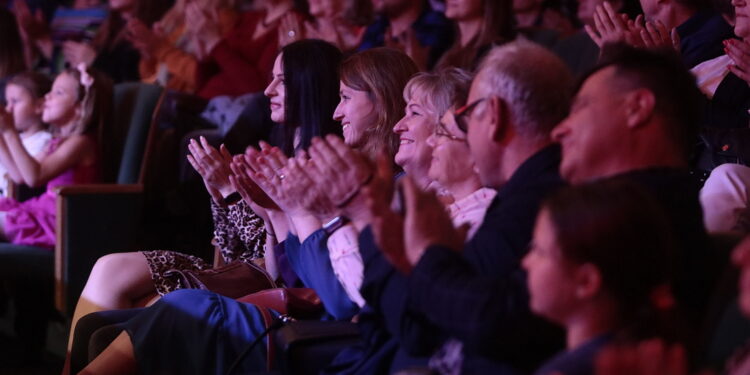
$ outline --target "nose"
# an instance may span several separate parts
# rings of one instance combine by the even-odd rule
[[[531,259],[533,256],[533,254],[530,250],[522,259],[522,267],[527,271],[529,271],[531,263]]]
[[[406,125],[405,127],[405,122],[406,116],[403,116],[396,124],[393,129],[393,132],[397,134],[399,134],[405,132],[407,129]]]
[[[342,103],[341,100],[335,109],[333,115],[333,119],[336,121],[342,121],[344,117],[343,111],[341,107],[342,107]]]
[[[276,90],[275,90],[277,83],[275,78],[267,87],[264,91],[264,95],[267,97],[271,98],[275,96],[276,96]]]

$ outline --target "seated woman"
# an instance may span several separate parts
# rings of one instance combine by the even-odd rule
[[[673,263],[673,235],[669,229],[664,213],[651,195],[624,181],[614,179],[562,190],[548,199],[543,205],[537,220],[530,252],[523,258],[523,265],[528,274],[531,310],[561,325],[567,330],[567,350],[550,360],[537,371],[538,375],[563,373],[567,375],[593,374],[596,355],[608,344],[657,336],[664,333],[669,334],[668,327],[675,321],[663,319],[671,313],[668,304],[668,282]]]
[[[22,72],[27,69],[27,60],[23,51],[23,44],[16,18],[13,13],[4,8],[0,8],[0,102],[4,102],[4,88],[7,81],[14,75]]]
[[[291,13],[296,14],[294,0],[265,0],[256,3],[258,11],[248,11],[241,14],[236,27],[223,37],[219,31],[219,26],[216,21],[209,19],[201,30],[201,47],[204,54],[198,65],[196,73],[196,94],[206,100],[218,96],[237,96],[261,91],[268,83],[273,64],[280,45],[278,28],[283,17]]]
[[[300,38],[319,39],[327,41],[335,45],[345,52],[356,50],[359,45],[367,25],[372,21],[372,6],[369,0],[336,0],[332,1],[316,0],[309,0],[308,9],[311,19],[303,22],[294,14],[287,15],[279,28],[280,40],[292,41]]]
[[[264,329],[261,316],[255,307],[199,291],[177,291],[166,296],[146,311],[129,322],[127,334],[121,334],[110,347],[87,368],[84,373],[110,372],[116,368],[134,370],[134,363],[149,371],[169,371],[181,373],[224,373],[240,354]],[[342,101],[337,110],[356,104],[361,111],[357,117],[353,111],[346,111],[345,138],[352,136],[346,129],[352,123],[361,131],[371,136],[357,139],[358,143],[369,147],[372,154],[389,146],[395,149],[396,140],[391,127],[402,114],[404,105],[399,96],[386,94],[401,92],[409,77],[416,72],[416,68],[409,58],[402,53],[386,49],[374,49],[351,58],[349,67],[342,68],[342,83],[351,77],[361,89],[372,88],[371,97],[364,91],[342,93]],[[298,256],[290,255],[299,245],[286,245],[292,266],[306,285],[314,288],[320,295],[327,310],[333,315],[340,318],[358,309],[339,309],[338,299],[345,299],[351,305],[334,274],[323,236],[322,240],[316,243],[315,253],[303,259],[304,252],[300,251]],[[292,121],[281,102],[291,75],[286,70],[305,60],[296,61],[282,53],[281,64],[276,64],[274,80],[266,91],[272,101],[272,119]],[[182,332],[188,336],[177,345],[169,347],[170,354],[162,351],[167,348],[153,340],[153,323],[163,320],[172,322],[163,328],[173,333]],[[286,221],[286,214],[294,218],[292,228],[302,238],[310,235],[307,223],[295,218],[296,207],[290,207],[283,199],[278,199],[282,220],[274,220],[275,210],[267,210],[271,222]],[[265,368],[265,347],[259,345],[244,358],[237,370],[246,372]],[[191,310],[203,309],[207,312],[218,308],[229,314],[207,322],[201,312],[198,318],[182,315],[185,304],[192,306]],[[288,186],[294,177],[282,171],[273,171],[270,177],[275,185]],[[188,356],[202,359],[183,368],[170,359],[177,354],[181,356],[193,352],[202,354]],[[282,152],[265,148],[262,153],[252,152],[248,155],[265,158],[263,163],[271,163]],[[280,241],[290,242],[286,232],[274,223],[275,234]],[[391,78],[385,81],[366,73],[374,71]],[[229,339],[214,340],[216,332],[227,332],[219,336]],[[121,352],[122,347],[134,355]],[[314,264],[303,260],[313,258]],[[328,119],[333,118],[332,107]],[[382,134],[376,141],[374,134]],[[405,69],[393,69],[394,65]],[[398,86],[391,82],[402,82]],[[322,263],[326,268],[318,268]]]
[[[474,72],[485,53],[495,44],[500,44],[515,39],[515,33],[513,15],[510,1],[476,0],[461,0],[446,3],[445,17],[456,22],[458,33],[456,39],[450,49],[446,51],[437,63],[435,71],[449,67],[455,67]]]
[[[314,136],[339,133],[340,129],[331,118],[337,99],[338,68],[342,53],[328,43],[315,40],[308,40],[290,44],[283,49],[276,61],[273,81],[265,91],[271,100],[272,119],[283,127],[282,147],[291,154],[297,149],[307,147]],[[231,158],[224,148],[217,151],[203,141],[192,143],[190,162],[202,176],[210,194],[215,226],[214,234],[225,262],[240,260],[246,263],[264,258],[264,243],[266,243],[266,262],[271,269],[273,263],[273,233],[286,233],[286,225],[274,227],[264,207],[233,198],[237,196],[228,176],[234,174],[230,169]],[[98,260],[93,269],[76,308],[72,323],[72,333],[80,317],[95,311],[131,308],[143,299],[156,293],[163,295],[183,287],[176,278],[165,273],[172,268],[199,270],[209,268],[209,264],[198,258],[175,252],[161,251],[110,254]]]
[[[95,182],[98,176],[98,160],[99,154],[95,136],[103,118],[106,101],[111,100],[111,86],[105,78],[94,77],[82,66],[77,70],[68,70],[58,75],[45,99],[42,114],[42,121],[51,125],[55,137],[51,140],[43,158],[38,161],[25,147],[11,115],[3,111],[0,117],[0,128],[2,132],[0,139],[0,161],[6,168],[12,179],[34,187],[47,185],[46,192],[40,196],[21,203],[9,198],[0,199],[0,232],[5,240],[15,244],[44,247],[52,249],[55,245],[56,211],[56,186]]]
[[[44,107],[44,95],[50,90],[51,82],[47,77],[39,73],[25,72],[12,77],[8,82],[5,89],[6,105],[5,110],[13,116],[13,122],[27,151],[38,160],[42,158],[47,145],[52,136],[42,120],[42,114]],[[8,180],[5,167],[0,164],[0,194],[8,196]],[[23,181],[12,181],[18,183]]]
[[[141,79],[137,68],[141,57],[139,53],[128,40],[128,30],[127,25],[130,20],[139,20],[150,27],[167,10],[168,2],[140,0],[109,0],[109,12],[107,17],[101,25],[92,41],[79,40],[69,40],[62,43],[62,52],[66,62],[71,66],[77,66],[81,63],[91,66],[106,74],[116,83],[135,81]]]
[[[46,20],[40,18],[41,14],[40,9],[33,15],[25,1],[18,1],[14,3],[14,10],[21,24],[21,30],[27,43],[24,43],[25,53],[33,59],[32,65],[54,74],[61,72],[65,67],[65,61],[62,51],[62,45],[66,40],[91,42],[95,36],[98,29],[106,18],[108,13],[107,7],[102,0],[74,0],[70,6],[61,5],[56,8],[48,26]]]
[[[238,16],[232,0],[211,1],[203,0],[178,0],[159,22],[150,28],[142,21],[135,19],[129,22],[127,27],[131,42],[141,55],[139,70],[142,81],[148,83],[158,83],[169,89],[189,93],[195,92],[198,65],[208,52],[205,43],[210,38],[214,38],[214,34],[220,38],[225,37],[236,25]]]

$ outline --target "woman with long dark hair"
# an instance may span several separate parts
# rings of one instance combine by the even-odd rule
[[[317,40],[305,40],[287,45],[277,57],[272,81],[265,92],[271,101],[271,119],[277,122],[284,135],[280,142],[290,154],[309,145],[313,137],[340,133],[340,128],[331,118],[338,99],[338,68],[342,59],[341,52],[329,43]],[[175,275],[169,276],[166,271],[173,269],[203,270],[211,266],[197,257],[170,251],[147,251],[143,252],[111,254],[101,258],[94,267],[76,309],[72,327],[85,314],[96,311],[131,308],[155,292],[164,295],[182,287]],[[238,195],[229,180],[231,157],[223,146],[218,152],[202,140],[191,144],[190,162],[203,177],[207,189],[212,198],[212,208],[215,225],[215,237],[225,263],[237,260],[251,262],[272,254],[274,226],[268,212],[260,206],[233,198]],[[136,356],[139,362],[150,362],[155,367],[175,365],[174,356],[152,353],[147,349],[143,358]],[[102,361],[96,365],[106,373],[113,371],[109,362]],[[159,304],[160,308],[143,316],[146,321],[170,304]],[[134,330],[140,337],[148,331],[144,326],[135,325]],[[204,373],[199,366],[189,371]],[[266,258],[266,264],[274,264],[273,260]],[[173,368],[174,373],[187,373]],[[149,347],[149,343],[143,342],[141,347]],[[139,341],[132,335],[134,344]],[[287,230],[277,228],[277,233]],[[200,322],[205,326],[211,322]],[[163,348],[177,351],[177,348]],[[165,361],[160,363],[150,361]]]

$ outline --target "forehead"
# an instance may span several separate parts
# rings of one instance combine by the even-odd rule
[[[60,88],[71,90],[75,90],[77,87],[77,83],[74,77],[67,73],[60,73],[54,81],[53,86]]]
[[[273,66],[273,70],[274,74],[280,74],[284,72],[282,72],[283,66],[283,55],[281,52],[276,58]]]
[[[606,67],[590,75],[582,84],[576,96],[578,98],[585,96],[598,95],[606,93],[608,94],[612,94],[617,90],[610,90],[615,83],[614,81],[615,75],[615,67]]]

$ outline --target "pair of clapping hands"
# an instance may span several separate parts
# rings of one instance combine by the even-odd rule
[[[629,19],[627,15],[616,13],[609,2],[597,5],[594,14],[594,25],[585,25],[585,30],[596,44],[601,48],[604,44],[615,43],[626,43],[635,47],[656,48],[669,47],[679,51],[680,40],[676,29],[667,30],[664,24],[658,20],[646,21],[643,15],[638,15],[635,20]]]
[[[208,144],[203,137],[190,143],[188,160],[202,177],[211,196],[219,203],[227,196],[236,191],[255,210],[281,210],[289,216],[312,215],[322,221],[340,215],[348,217],[359,230],[371,224],[377,243],[391,262],[403,272],[409,272],[430,245],[438,244],[459,250],[463,247],[466,228],[455,229],[445,208],[433,193],[421,191],[410,177],[403,177],[395,187],[393,179],[392,162],[382,155],[375,166],[357,151],[351,149],[338,137],[328,135],[325,139],[315,138],[306,152],[300,152],[294,157],[288,158],[277,148],[261,142],[260,150],[249,147],[244,154],[231,156],[223,145],[217,150]],[[392,209],[391,204],[396,188],[403,201],[403,214]],[[255,211],[265,219],[267,215]]]

